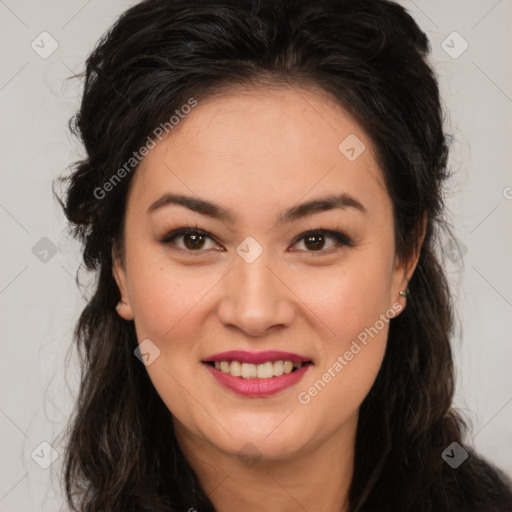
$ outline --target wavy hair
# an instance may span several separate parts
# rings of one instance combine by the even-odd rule
[[[372,140],[393,206],[397,256],[408,259],[423,230],[422,219],[426,216],[426,230],[417,267],[409,284],[410,295],[404,313],[391,320],[386,354],[375,382],[360,408],[350,500],[350,512],[391,511],[427,512],[483,510],[493,512],[512,509],[512,493],[505,476],[466,446],[469,457],[456,471],[443,461],[440,453],[454,441],[462,445],[466,425],[452,406],[454,378],[450,339],[454,329],[452,298],[437,250],[441,229],[448,229],[443,198],[450,138],[444,131],[437,79],[428,61],[429,41],[405,9],[389,0],[239,0],[233,1],[145,0],[125,11],[87,57],[82,102],[69,127],[84,145],[86,157],[72,165],[72,174],[61,179],[67,186],[64,199],[59,198],[72,232],[82,243],[84,266],[97,275],[93,293],[75,327],[74,337],[81,364],[81,381],[75,407],[67,429],[65,461],[62,477],[70,509],[82,512],[215,510],[175,440],[170,413],[154,388],[143,365],[133,355],[137,342],[134,325],[121,319],[114,308],[121,298],[112,273],[112,250],[122,251],[126,197],[136,166],[102,199],[97,192],[159,126],[192,97],[198,100],[229,88],[262,84],[317,88],[331,95],[354,116]]]

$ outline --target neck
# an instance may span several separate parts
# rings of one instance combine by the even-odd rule
[[[214,506],[216,512],[233,512],[241,510],[248,512],[259,512],[264,509],[279,512],[313,511],[318,512],[346,512],[349,506],[348,495],[353,472],[354,453],[357,418],[357,413],[328,438],[316,445],[301,450],[279,460],[272,459],[255,451],[252,458],[248,447],[248,457],[243,457],[222,451],[207,441],[194,436],[178,422],[174,420],[176,436],[181,449],[197,476],[206,494]]]

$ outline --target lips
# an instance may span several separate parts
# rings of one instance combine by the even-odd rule
[[[279,392],[297,383],[304,375],[312,364],[312,360],[305,356],[288,352],[278,351],[268,351],[255,353],[244,351],[230,351],[215,354],[202,361],[218,383],[240,395],[254,397],[265,397]]]

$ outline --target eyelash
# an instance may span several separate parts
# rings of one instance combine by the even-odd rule
[[[354,245],[350,238],[346,235],[338,231],[320,228],[316,229],[310,230],[302,234],[294,240],[293,245],[297,244],[301,240],[313,235],[322,235],[332,237],[339,245],[330,249],[336,249],[340,246],[344,246],[353,247]],[[215,241],[215,238],[210,233],[196,226],[194,227],[184,227],[173,231],[164,236],[160,241],[162,244],[166,245],[171,244],[173,240],[181,236],[192,234],[200,235]],[[300,250],[303,252],[323,254],[333,252],[330,250],[321,249],[317,251]],[[180,248],[176,249],[190,253],[200,253],[205,251],[200,248],[196,251]]]

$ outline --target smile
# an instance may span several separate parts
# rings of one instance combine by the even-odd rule
[[[275,377],[279,377],[285,374],[292,373],[303,366],[303,362],[293,362],[290,360],[279,360],[274,362],[270,361],[259,364],[243,363],[239,361],[217,361],[212,363],[216,369],[236,377],[241,377],[245,379],[269,379]]]
[[[313,364],[312,360],[305,356],[281,351],[250,352],[244,351],[229,351],[213,355],[202,361],[217,383],[235,393],[248,397],[266,397],[280,392],[298,383]]]

